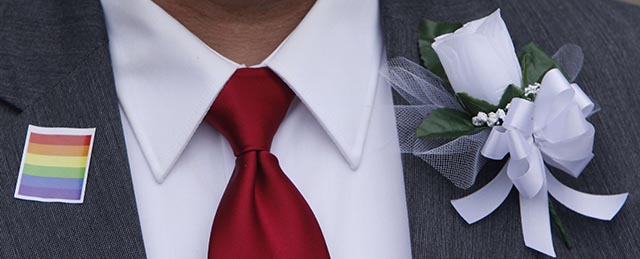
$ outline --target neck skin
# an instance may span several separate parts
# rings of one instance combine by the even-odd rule
[[[238,63],[250,66],[258,64],[268,57],[295,28],[314,4],[316,0],[153,0],[157,4],[181,23],[210,47],[226,57]]]

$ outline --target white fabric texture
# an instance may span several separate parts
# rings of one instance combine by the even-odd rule
[[[300,24],[275,52],[261,64],[274,70],[298,95],[274,139],[272,151],[278,157],[284,171],[304,196],[318,219],[332,258],[411,258],[411,253],[404,185],[391,91],[378,74],[383,51],[377,0],[322,0],[317,2]],[[233,169],[235,159],[226,139],[201,120],[225,83],[236,69],[243,66],[230,61],[212,50],[169,15],[149,0],[103,0],[108,30],[117,93],[120,103],[128,155],[147,256],[151,259],[176,258],[206,259],[210,230],[217,207]]]

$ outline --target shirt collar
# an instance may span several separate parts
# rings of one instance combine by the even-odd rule
[[[236,69],[242,67],[216,53],[158,6],[147,0],[120,1],[116,0],[102,0],[106,18],[117,93],[121,105],[156,180],[161,183],[166,178],[221,89]],[[284,80],[313,114],[328,134],[352,169],[356,169],[360,163],[373,104],[382,52],[382,41],[379,23],[377,0],[323,0],[318,0],[303,20],[274,53],[261,64],[270,68]]]

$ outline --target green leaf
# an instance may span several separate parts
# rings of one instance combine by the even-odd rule
[[[471,122],[471,116],[464,112],[453,109],[443,108],[445,109],[437,109],[431,112],[423,121],[416,131],[417,137],[424,138],[456,138],[461,136],[474,134],[487,128],[488,127],[476,127]]]
[[[462,24],[454,23],[439,23],[427,19],[423,19],[420,24],[419,35],[419,47],[421,59],[424,66],[432,72],[447,82],[447,77],[440,61],[435,51],[431,46],[436,38],[441,35],[455,31],[462,26]]]
[[[473,97],[468,94],[463,92],[464,93],[456,93],[456,97],[466,111],[471,115],[475,115],[479,112],[486,112],[484,113],[495,112],[498,108],[498,107],[486,101],[479,99]]]
[[[519,87],[515,85],[511,84],[505,90],[500,100],[498,107],[504,109],[505,109],[507,104],[510,103],[513,98],[524,98],[524,91]]]
[[[519,58],[522,71],[523,86],[527,86],[532,84],[536,82],[540,82],[545,74],[545,73],[554,68],[560,68],[558,64],[547,54],[533,43],[529,43],[522,49]]]

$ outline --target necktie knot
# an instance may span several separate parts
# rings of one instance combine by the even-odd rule
[[[286,114],[294,95],[287,85],[269,68],[250,68],[237,70],[222,89],[204,119],[225,136],[237,157],[235,168],[220,203],[214,219],[209,242],[209,259],[294,258],[321,259],[330,258],[320,227],[311,209],[304,198],[282,170],[274,154],[255,151],[269,151],[274,136]]]
[[[236,157],[249,151],[260,150],[269,151],[275,134],[286,114],[292,100],[295,95],[283,81],[271,70],[267,68],[244,68],[236,70],[217,97],[206,116],[205,120],[222,134],[230,144]]]

